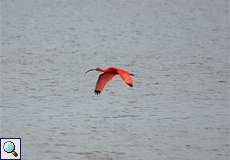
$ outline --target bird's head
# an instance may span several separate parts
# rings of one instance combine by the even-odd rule
[[[104,70],[99,67],[98,66],[95,70],[99,72],[104,72]]]

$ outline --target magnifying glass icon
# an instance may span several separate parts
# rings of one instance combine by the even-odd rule
[[[16,158],[18,155],[15,150],[15,146],[13,142],[12,141],[8,141],[4,143],[3,148],[5,152],[13,154]]]

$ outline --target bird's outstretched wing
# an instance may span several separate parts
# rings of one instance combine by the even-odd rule
[[[103,89],[109,80],[111,80],[115,75],[116,74],[108,73],[104,73],[100,74],[96,84],[95,93],[96,94],[100,94]]]
[[[132,78],[129,74],[129,73],[122,70],[119,70],[117,71],[121,78],[125,83],[131,87],[133,87],[133,82]]]

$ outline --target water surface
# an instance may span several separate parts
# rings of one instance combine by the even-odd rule
[[[226,0],[215,1],[211,0],[142,0],[97,0],[93,1],[83,0],[54,0],[50,1],[44,0],[1,0],[1,60],[0,137],[22,137],[23,160],[56,159],[103,160],[202,160],[226,160],[230,158],[229,147],[230,116],[229,107],[229,61],[228,38],[229,27],[228,20],[228,5]],[[100,96],[95,96],[93,92],[98,73],[91,73],[84,77],[84,72],[88,69],[98,67],[105,68],[109,66],[114,66],[129,70],[134,75],[134,88],[129,88],[117,76],[110,82]]]

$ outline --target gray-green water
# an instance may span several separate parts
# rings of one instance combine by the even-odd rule
[[[228,48],[229,16],[229,5],[227,0],[82,0],[1,0],[1,57],[0,136],[5,137],[22,137],[23,160],[57,159],[102,160],[224,160],[230,159],[229,138],[230,125],[229,94],[229,52]],[[105,68],[109,66],[114,66],[126,69],[135,74],[134,81],[134,89],[123,84],[119,77],[115,77],[100,96],[95,96],[93,92],[98,73],[91,73],[84,77],[84,72],[88,69],[98,67]]]

